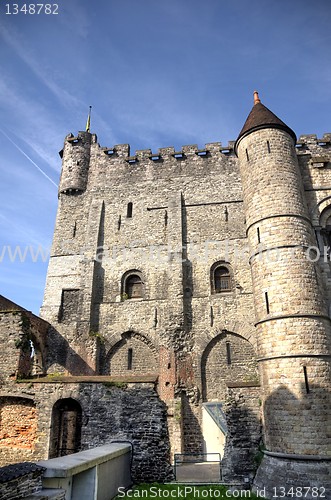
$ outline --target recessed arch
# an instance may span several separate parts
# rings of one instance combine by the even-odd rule
[[[11,454],[15,455],[15,450],[34,450],[37,438],[38,413],[35,403],[32,399],[18,396],[4,396],[0,398],[0,447],[13,448]],[[17,461],[22,460],[22,453],[17,451]]]
[[[115,375],[123,375],[146,374],[158,372],[158,353],[156,348],[150,339],[140,333],[132,331],[126,331],[121,336],[122,338],[115,343],[109,351],[105,359],[105,370],[106,374]]]
[[[49,458],[64,456],[80,451],[82,418],[82,409],[80,403],[76,400],[72,398],[65,398],[59,400],[53,405],[51,421],[50,449],[49,454]]]
[[[203,401],[224,401],[227,389],[227,383],[234,382],[250,382],[257,381],[257,366],[254,348],[245,338],[235,333],[224,330],[209,342],[202,354],[201,359],[201,375],[202,395]]]

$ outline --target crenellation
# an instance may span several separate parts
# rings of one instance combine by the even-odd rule
[[[135,157],[136,155],[138,159],[148,159],[150,158],[152,154],[152,150],[150,149],[145,149],[143,150],[136,150],[135,153]]]

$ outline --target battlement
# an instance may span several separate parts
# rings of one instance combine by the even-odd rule
[[[172,158],[179,160],[182,160],[194,155],[202,157],[207,157],[219,152],[226,156],[234,154],[234,145],[235,141],[229,141],[227,146],[222,146],[221,142],[208,143],[200,150],[197,144],[187,145],[182,146],[181,150],[177,150],[172,146],[159,148],[155,153],[150,149],[136,150],[134,154],[131,153],[129,144],[121,144],[110,147],[102,147],[98,145],[100,150],[107,156],[111,157],[115,156],[124,158],[129,163],[134,163],[140,160],[145,160],[160,161]],[[73,136],[69,141],[73,141],[78,139]]]
[[[316,134],[310,134],[300,135],[296,145],[298,149],[299,148],[306,146],[312,145],[325,146],[330,146],[331,144],[331,133],[324,133],[322,138],[318,139]]]
[[[76,136],[71,133],[66,136],[65,141],[73,146],[90,142],[91,145],[96,144],[100,150],[107,156],[112,157],[120,157],[124,159],[129,163],[135,163],[141,160],[151,160],[156,162],[168,159],[172,157],[178,160],[182,160],[191,155],[196,155],[202,157],[208,157],[218,153],[228,156],[234,154],[234,149],[235,141],[228,141],[228,146],[223,146],[221,142],[206,143],[203,148],[200,149],[197,144],[184,145],[180,150],[176,150],[173,146],[158,148],[157,152],[153,152],[150,148],[146,149],[137,150],[131,155],[131,149],[129,144],[117,144],[110,147],[103,147],[97,141],[97,135],[82,131],[79,131]],[[311,146],[331,147],[331,133],[324,133],[322,138],[318,138],[316,134],[307,134],[301,135],[297,141],[296,146],[297,150],[308,148]],[[63,158],[63,150],[58,154]]]

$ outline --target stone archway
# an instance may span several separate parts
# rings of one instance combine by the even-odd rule
[[[231,332],[224,330],[211,340],[204,350],[201,359],[202,397],[204,402],[211,401],[223,401],[227,390],[227,383],[231,383],[235,382],[242,383],[257,381],[257,368],[254,349],[250,342],[241,336]]]
[[[204,451],[212,460],[213,453],[219,453],[223,457],[227,436],[227,419],[225,413],[225,409],[228,392],[228,385],[233,384],[244,385],[248,383],[257,382],[257,366],[254,348],[249,341],[237,334],[224,330],[210,341],[203,352],[201,359],[201,374],[202,396],[203,401],[202,406],[202,428]]]
[[[109,351],[106,357],[105,367],[105,372],[111,375],[118,375],[123,376],[139,374],[148,374],[158,372],[159,368],[158,363],[158,354],[152,342],[146,337],[136,332],[125,332],[122,337]]]
[[[49,458],[64,456],[80,451],[82,416],[82,409],[79,402],[72,398],[65,398],[57,401],[54,405],[52,410],[51,429],[50,443]]]

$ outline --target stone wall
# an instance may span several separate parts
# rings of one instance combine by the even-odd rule
[[[17,500],[27,498],[31,495],[31,496],[38,492],[42,489],[42,476],[44,468],[32,463],[24,462],[26,463],[19,463],[0,468],[0,492],[1,500]],[[62,490],[58,497],[52,496],[52,500],[64,500],[64,491]]]
[[[29,453],[26,459],[36,461],[48,458],[48,452],[52,438],[51,428],[57,428],[58,424],[53,419],[57,417],[52,411],[54,404],[65,399],[73,400],[81,409],[80,450],[88,449],[117,440],[129,440],[133,446],[133,477],[137,482],[146,481],[163,481],[172,477],[172,470],[170,466],[170,448],[167,424],[167,407],[159,398],[152,384],[129,384],[121,388],[113,383],[45,383],[37,380],[31,383],[11,384],[11,394],[28,394],[33,399],[36,410],[33,429],[28,429],[26,421],[30,422],[29,415],[17,414],[17,417],[25,417],[17,422],[12,419],[11,424],[15,432],[15,442],[4,439],[0,446],[0,465],[21,461],[24,451],[23,446],[27,446]],[[8,433],[7,420],[1,419],[0,426],[1,435]],[[3,397],[3,404],[12,400]],[[15,444],[23,443],[21,448]],[[36,428],[38,438],[36,443]]]
[[[245,482],[245,477],[252,483],[258,464],[258,451],[262,436],[261,429],[260,400],[260,392],[259,387],[248,386],[246,387],[236,387],[228,388],[226,399],[224,406],[228,430],[228,434],[226,440],[224,455],[222,462],[222,479],[226,482],[234,481]]]

